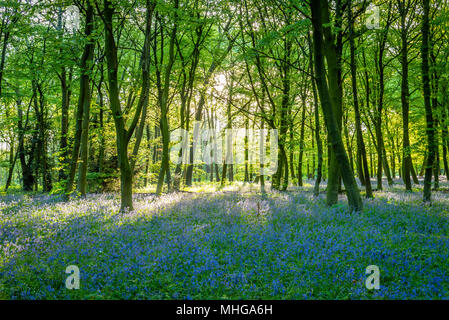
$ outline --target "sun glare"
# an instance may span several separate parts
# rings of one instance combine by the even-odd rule
[[[217,92],[222,92],[224,89],[227,83],[226,77],[225,74],[218,74],[215,78],[215,85],[214,87]]]

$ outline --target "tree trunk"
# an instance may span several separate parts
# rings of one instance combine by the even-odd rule
[[[164,180],[166,177],[167,189],[169,193],[171,190],[170,160],[169,147],[170,139],[168,118],[169,104],[168,100],[169,98],[170,80],[171,72],[175,59],[175,53],[174,49],[176,38],[178,23],[178,17],[175,11],[174,20],[174,25],[170,36],[169,51],[169,59],[165,67],[163,88],[161,81],[160,72],[157,68],[158,100],[161,112],[160,124],[163,144],[162,153],[162,161],[156,191],[157,196],[161,194]],[[179,1],[175,0],[174,9],[178,9]],[[160,21],[161,32],[163,32],[161,23]]]
[[[249,182],[249,170],[248,172],[249,166],[248,164],[249,160],[249,149],[248,142],[249,126],[249,122],[248,117],[245,121],[245,128],[244,147],[244,182],[247,183]]]
[[[103,68],[101,65],[101,76],[100,81],[97,88],[99,105],[99,142],[98,161],[97,168],[98,166],[98,171],[99,173],[103,173],[104,169],[104,165],[105,143],[105,139],[104,116],[104,100],[103,93],[101,89],[103,80]]]
[[[339,164],[339,170],[342,176],[348,198],[349,207],[350,211],[362,211],[363,205],[357,185],[349,164],[349,160],[344,147],[337,119],[334,110],[333,102],[330,96],[327,85],[323,52],[324,48],[323,43],[323,31],[322,14],[326,13],[328,9],[326,0],[320,0],[311,2],[312,20],[313,30],[315,66],[316,79],[322,108],[328,130],[330,142],[332,146],[333,153]],[[327,60],[329,68],[333,68],[332,61]]]
[[[105,55],[107,63],[109,90],[109,100],[111,112],[114,120],[116,135],[116,142],[119,166],[120,170],[121,192],[121,203],[120,212],[133,211],[132,191],[133,183],[133,173],[128,156],[128,148],[129,142],[143,113],[146,91],[142,90],[140,99],[130,125],[128,129],[125,128],[125,122],[121,108],[119,97],[118,76],[117,78],[118,68],[117,49],[114,36],[113,19],[114,10],[110,1],[104,0],[104,11],[102,12],[105,29]],[[153,3],[149,1],[146,2],[147,17],[145,35],[145,44],[142,56],[149,54],[145,48],[149,48],[149,36],[150,32],[148,27],[151,23],[148,18]],[[142,83],[146,82],[144,74],[147,70],[146,62],[143,61]],[[144,117],[141,121],[145,121]]]
[[[447,159],[448,151],[447,153],[448,148],[449,136],[447,126],[447,119],[448,119],[446,103],[447,103],[446,87],[446,83],[442,89],[443,94],[444,98],[443,99],[443,109],[441,110],[442,114],[442,124],[441,128],[442,132],[442,144],[443,160],[443,164],[446,177],[446,178],[449,182],[449,168]]]
[[[431,95],[429,69],[429,46],[430,42],[429,9],[430,5],[428,0],[423,0],[423,12],[424,10],[422,25],[422,44],[421,48],[422,64],[422,77],[424,97],[424,102],[426,114],[426,123],[428,144],[427,149],[427,160],[425,172],[424,184],[423,201],[429,203],[431,202],[431,186],[432,172],[435,156],[434,123],[431,102]]]
[[[305,120],[306,112],[305,114],[306,108],[305,99],[303,99],[302,102],[302,110],[300,134],[299,152],[298,165],[298,186],[303,186],[303,174],[302,170],[303,164],[304,144],[305,126]]]
[[[322,177],[323,152],[322,142],[320,135],[320,123],[318,105],[318,98],[316,90],[315,79],[313,76],[311,80],[314,106],[315,130],[317,145],[317,155],[318,159],[317,164],[317,176],[315,181],[313,194],[316,198],[319,194],[320,190],[320,185]],[[313,67],[313,56],[314,55],[310,54],[310,60],[312,75],[316,73]],[[308,38],[310,53],[313,49],[309,35]]]
[[[36,173],[41,172],[42,176],[42,182],[43,192],[50,192],[52,188],[52,184],[51,171],[47,152],[48,152],[47,118],[45,107],[45,99],[41,83],[36,79],[32,79],[32,87],[34,99],[34,108],[37,120],[37,148],[35,149],[36,155],[36,159],[39,163],[39,167],[36,167]],[[45,48],[44,53],[45,55]]]
[[[82,198],[86,196],[87,186],[88,156],[89,158],[89,133],[90,111],[91,98],[90,89],[89,91],[86,103],[83,104],[83,116],[81,133],[80,150],[80,160],[78,176],[78,190]],[[92,51],[92,55],[87,63],[89,64],[93,62],[93,49]]]
[[[342,4],[340,0],[337,0],[335,5],[337,18],[335,27],[338,31],[337,38],[337,44],[334,43],[334,36],[331,24],[328,4],[327,1],[321,1],[324,40],[324,53],[326,57],[328,68],[328,78],[329,86],[328,88],[335,118],[339,135],[341,138],[342,120],[342,97],[341,66],[342,42],[341,19],[342,14],[341,10]],[[330,146],[330,159],[328,171],[328,179],[326,201],[328,205],[335,205],[338,201],[338,195],[341,184],[341,177],[340,166],[334,151],[334,147]],[[332,143],[335,137],[328,136],[328,143]]]
[[[355,57],[355,52],[354,35],[352,13],[352,8],[351,1],[349,0],[348,7],[349,31],[351,63],[351,69],[352,87],[354,104],[355,118],[356,123],[357,145],[362,161],[364,172],[364,176],[369,176],[368,165],[366,154],[366,150],[363,138],[358,100],[357,81],[357,67]],[[371,198],[373,197],[370,179],[366,179],[365,183],[366,195],[367,198]]]
[[[411,171],[411,151],[409,135],[409,95],[410,97],[408,81],[408,42],[407,40],[408,30],[406,26],[406,21],[407,11],[403,6],[401,11],[400,9],[401,21],[401,58],[400,60],[402,69],[401,92],[402,111],[403,127],[403,156],[402,163],[403,179],[407,192],[412,190],[410,177]]]
[[[7,192],[11,184],[13,175],[14,169],[18,154],[17,151],[15,154],[14,149],[14,143],[13,140],[10,144],[9,157],[9,166],[7,178],[6,183],[4,188],[4,192]]]
[[[393,181],[392,179],[389,165],[384,142],[383,135],[382,133],[382,135],[381,144],[383,157],[382,158],[383,169],[384,169],[387,179],[389,186],[391,186],[393,185]]]
[[[20,97],[19,89],[16,89],[16,94],[18,98],[17,102],[18,126],[18,154],[21,166],[22,176],[22,182],[23,190],[27,192],[32,191],[35,179],[33,173],[33,168],[31,167],[33,160],[34,152],[30,152],[29,154],[28,163],[26,159],[25,134],[28,128],[29,116],[29,111],[34,97],[32,97],[28,106],[26,116],[25,123],[23,123],[23,118],[22,101]],[[32,145],[31,150],[35,149],[35,139],[32,139]]]
[[[82,142],[83,126],[88,125],[88,115],[86,120],[84,117],[84,112],[89,110],[91,101],[90,83],[91,79],[90,75],[93,67],[93,59],[95,43],[91,40],[86,43],[81,60],[80,92],[77,109],[76,118],[76,128],[69,171],[66,183],[65,192],[65,199],[69,200],[72,190],[78,163],[78,159]],[[89,4],[86,14],[85,37],[89,40],[94,29],[93,11],[93,6]],[[83,150],[85,153],[85,157],[87,154],[87,150]],[[87,142],[84,147],[87,148]],[[81,177],[80,180],[86,179]],[[87,163],[87,157],[86,159],[86,165]]]
[[[67,137],[68,133],[69,117],[69,111],[71,91],[70,86],[72,78],[72,73],[70,69],[69,76],[67,80],[67,68],[63,65],[61,68],[61,73],[59,77],[61,85],[61,129],[59,145],[59,154],[60,164],[59,175],[58,177],[59,181],[65,180],[67,176],[66,170],[69,163],[69,154]],[[62,44],[64,33],[62,23],[63,16],[62,7],[59,7],[58,14],[58,30],[60,33],[60,39]],[[63,47],[61,47],[60,50],[61,59],[63,59],[64,55]]]
[[[144,183],[144,187],[146,188],[148,184],[149,165],[150,161],[150,156],[149,152],[150,148],[150,128],[148,123],[146,126],[146,131],[147,145],[148,155],[146,156],[145,165]]]

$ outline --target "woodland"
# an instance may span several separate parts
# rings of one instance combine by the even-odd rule
[[[449,299],[449,95],[449,1],[411,0],[8,0],[0,1],[0,299]],[[381,276],[380,288],[372,290],[365,286],[365,267],[378,265]],[[79,266],[81,287],[77,290],[66,289],[66,266]]]

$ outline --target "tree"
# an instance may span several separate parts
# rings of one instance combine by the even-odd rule
[[[369,173],[365,146],[362,133],[359,106],[357,84],[357,69],[355,53],[354,32],[351,1],[349,1],[347,5],[349,24],[349,32],[351,68],[352,86],[354,107],[355,115],[357,138],[357,147],[360,152],[360,156],[362,161],[363,170],[363,175],[362,179],[364,182],[366,190],[366,197],[371,198],[373,197]]]
[[[326,13],[328,9],[328,5],[326,0],[312,1],[311,6],[313,31],[315,74],[322,108],[329,137],[333,152],[339,164],[339,168],[347,193],[349,205],[351,211],[361,211],[363,206],[359,191],[349,163],[349,159],[345,151],[338,124],[334,111],[333,105],[334,101],[331,98],[329,91],[325,73],[325,67],[323,53],[325,49],[324,41],[329,41],[329,38],[323,41],[323,17]],[[327,60],[328,65],[332,65],[332,61]]]
[[[95,44],[92,37],[94,30],[94,9],[91,3],[89,2],[86,12],[85,32],[84,33],[86,41],[80,64],[81,73],[80,82],[80,91],[76,115],[76,125],[74,142],[67,181],[66,180],[65,194],[66,200],[68,200],[72,192],[81,147],[82,145],[82,158],[83,164],[80,171],[80,178],[81,192],[85,194],[86,177],[87,169],[87,145],[89,118],[89,113],[91,101],[91,92],[90,88]]]
[[[116,135],[116,144],[120,171],[121,195],[121,204],[120,211],[133,211],[132,193],[133,181],[133,174],[128,153],[128,145],[140,118],[144,121],[145,115],[142,116],[142,111],[148,98],[148,87],[149,61],[150,57],[149,52],[151,37],[151,25],[154,6],[149,0],[146,1],[146,21],[144,46],[142,52],[142,81],[143,85],[139,101],[130,124],[127,129],[119,97],[118,76],[118,67],[117,48],[114,36],[113,14],[115,10],[111,1],[104,0],[104,7],[102,11],[97,4],[97,8],[102,18],[105,28],[105,55],[108,69],[109,101],[111,112],[114,120]]]
[[[167,177],[168,190],[170,191],[170,179],[171,181],[170,170],[169,145],[170,141],[168,117],[167,117],[169,106],[168,97],[169,99],[170,79],[171,73],[175,59],[175,46],[178,23],[178,17],[177,10],[179,6],[179,0],[174,0],[174,12],[173,25],[170,36],[169,49],[169,55],[168,62],[166,62],[163,78],[161,76],[161,70],[157,66],[156,71],[158,98],[158,102],[161,114],[160,117],[160,125],[162,136],[163,147],[162,154],[162,162],[157,185],[156,194],[160,195],[162,192],[162,188],[164,180],[164,177]],[[157,18],[160,28],[161,38],[164,31],[164,27],[158,14]],[[160,63],[161,67],[164,62],[162,54],[160,58],[161,59]],[[164,47],[162,43],[160,47]]]
[[[400,60],[402,69],[401,94],[402,109],[403,129],[403,159],[402,157],[403,178],[407,191],[411,191],[411,182],[410,178],[412,165],[409,132],[409,109],[410,107],[409,102],[410,96],[408,74],[409,74],[408,61],[408,36],[412,26],[413,17],[408,14],[413,15],[414,11],[415,1],[411,0],[397,0],[397,6],[400,16],[400,22],[401,30],[400,34],[401,44],[401,51]]]
[[[424,104],[426,115],[427,143],[426,169],[425,172],[423,198],[424,202],[431,203],[431,186],[432,172],[435,156],[435,144],[434,125],[431,102],[430,100],[431,96],[429,62],[429,47],[430,43],[429,38],[430,31],[429,22],[429,11],[430,9],[429,0],[422,0],[423,10],[423,14],[421,30],[422,32],[422,44],[421,48],[422,62],[422,77],[424,100]]]

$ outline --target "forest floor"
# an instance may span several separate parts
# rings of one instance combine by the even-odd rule
[[[159,198],[149,194],[135,194],[135,211],[123,214],[118,212],[120,201],[116,194],[90,195],[85,199],[76,199],[64,204],[56,196],[16,194],[0,196],[0,299],[422,299],[449,299],[449,203],[448,182],[441,183],[442,191],[433,192],[433,206],[422,206],[422,191],[417,187],[413,193],[406,193],[400,184],[375,193],[375,199],[366,200],[363,212],[350,215],[345,201],[331,208],[325,206],[325,193],[314,199],[311,180],[304,188],[293,188],[288,192],[269,192],[264,196],[257,192],[258,187],[239,184],[220,190],[215,186],[198,186],[186,192],[165,195]],[[80,290],[69,290],[65,287],[66,269],[71,264],[80,268]],[[380,290],[369,290],[365,287],[366,269],[371,264],[380,268]]]

